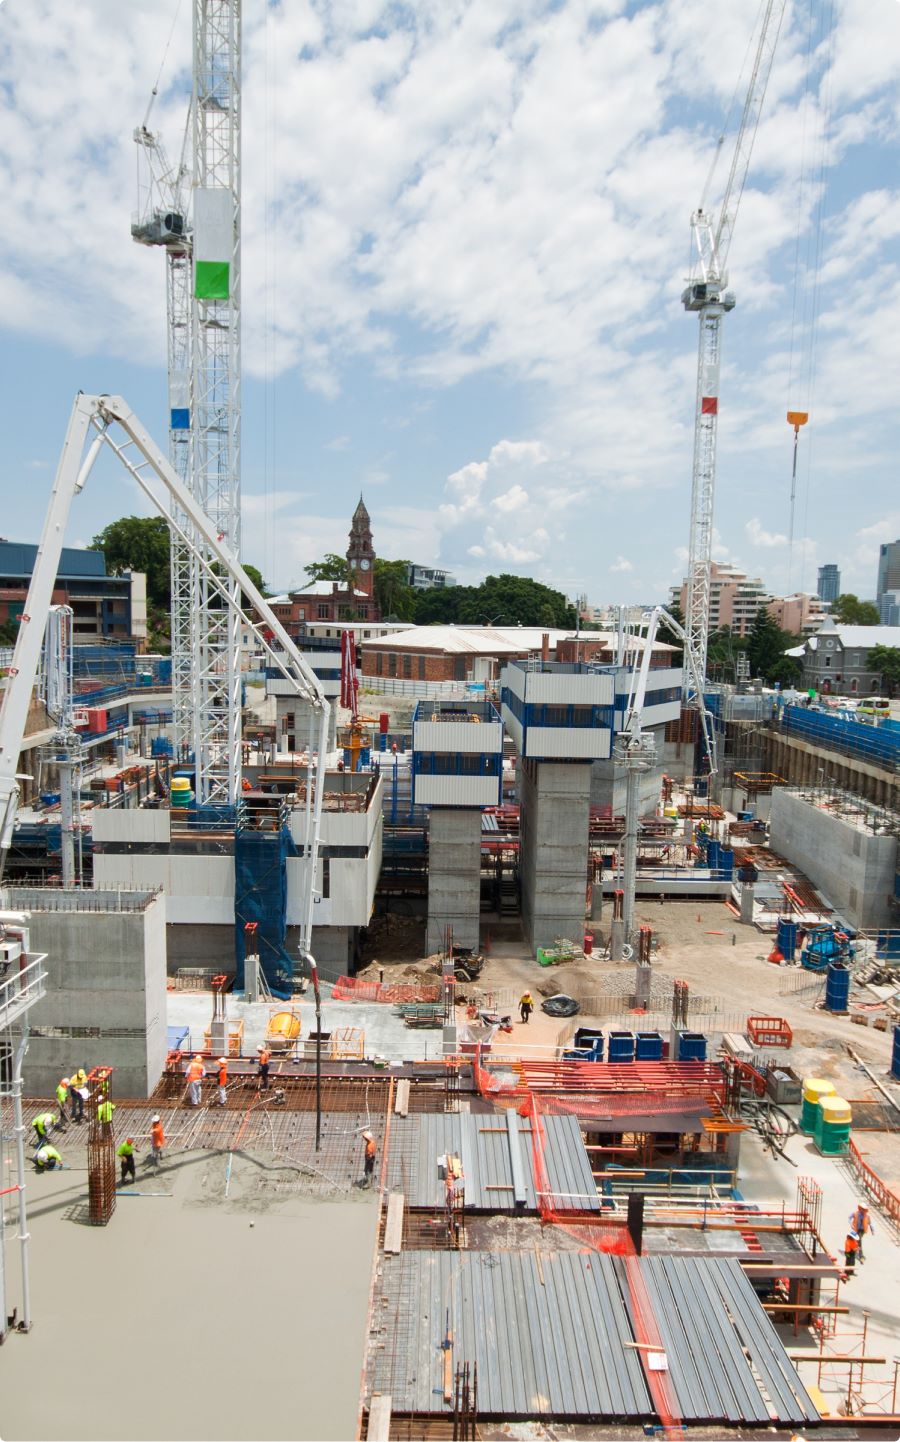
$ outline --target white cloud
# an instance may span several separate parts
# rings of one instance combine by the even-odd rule
[[[634,571],[633,563],[620,554],[608,569],[613,573],[626,573]]]
[[[335,452],[342,452],[348,449],[350,443],[350,439],[349,435],[339,435],[324,444],[323,449]]]
[[[788,537],[782,534],[766,531],[757,517],[753,517],[745,525],[745,532],[750,543],[755,546],[763,548],[779,548],[788,545]]]

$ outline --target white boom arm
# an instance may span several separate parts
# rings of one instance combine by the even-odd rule
[[[213,558],[213,564],[200,556],[209,584],[224,600],[231,597],[234,587],[249,600],[262,622],[253,621],[239,606],[240,617],[252,627],[275,667],[294,685],[298,696],[320,713],[320,740],[317,759],[314,803],[307,842],[311,877],[307,932],[311,921],[320,829],[329,704],[316,677],[259,591],[139,420],[121,397],[79,395],[76,399],[64,441],[0,714],[0,874],[12,837],[18,801],[17,767],[39,663],[41,647],[72,500],[81,490],[104,443],[111,448],[160,513],[176,527],[168,508],[172,500]],[[283,649],[275,650],[261,629],[264,623]],[[92,427],[98,433],[82,461],[87,434]],[[180,538],[199,555],[191,534],[183,531]],[[124,433],[120,441],[112,427]]]

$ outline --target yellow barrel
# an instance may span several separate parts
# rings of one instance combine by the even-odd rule
[[[173,777],[170,783],[170,790],[175,791],[191,790],[191,785],[189,777]]]
[[[846,1100],[835,1095],[822,1097],[818,1105],[818,1113],[815,1140],[816,1146],[825,1155],[839,1155],[846,1151],[848,1146],[852,1119],[852,1108]]]
[[[804,1079],[803,1085],[800,1130],[804,1135],[811,1136],[815,1135],[819,1111],[819,1105],[822,1098],[835,1095],[835,1087],[831,1082],[820,1078],[811,1077]]]

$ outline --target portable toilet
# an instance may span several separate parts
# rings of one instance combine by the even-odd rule
[[[815,1145],[822,1154],[832,1156],[844,1154],[848,1149],[852,1117],[852,1108],[846,1100],[835,1095],[821,1097],[819,1104],[814,1137]]]
[[[820,1103],[823,1097],[836,1095],[836,1090],[833,1084],[825,1079],[810,1077],[803,1081],[800,1128],[801,1133],[807,1136],[814,1136],[819,1112]]]

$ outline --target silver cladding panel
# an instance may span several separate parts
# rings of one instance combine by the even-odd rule
[[[387,1331],[386,1343],[372,1350],[367,1391],[390,1393],[394,1413],[448,1414],[443,1398],[443,1344],[449,1326],[453,1335],[453,1363],[478,1362],[478,1415],[506,1419],[536,1417],[605,1421],[650,1419],[655,1414],[637,1350],[625,1344],[634,1340],[624,1267],[619,1259],[593,1252],[416,1252],[384,1259],[379,1310]],[[642,1258],[641,1265],[665,1345],[680,1416],[684,1422],[794,1426],[818,1420],[818,1414],[743,1273],[734,1259]]]
[[[403,1330],[404,1347],[398,1349],[393,1335],[375,1356],[368,1389],[391,1394],[393,1412],[443,1413],[443,1344],[449,1325],[453,1333],[453,1363],[477,1361],[479,1416],[628,1419],[652,1417],[652,1406],[637,1352],[622,1345],[632,1337],[612,1259],[595,1253],[541,1253],[539,1263],[535,1253],[419,1252],[384,1259],[385,1318],[415,1316],[418,1325]]]
[[[515,1211],[509,1137],[504,1112],[480,1115],[468,1113],[424,1114],[392,1119],[387,1179],[389,1189],[403,1192],[408,1207],[441,1208],[444,1204],[444,1185],[437,1159],[448,1152],[460,1156],[465,1180],[465,1206],[470,1209],[503,1212]],[[543,1117],[545,1167],[557,1210],[602,1210],[577,1117],[569,1115]],[[534,1185],[530,1121],[517,1117],[520,1151],[525,1179],[526,1212],[538,1211]]]

